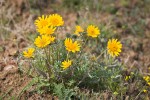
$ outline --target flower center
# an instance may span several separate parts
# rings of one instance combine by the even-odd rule
[[[43,27],[47,25],[47,21],[45,20],[41,21],[42,28]]]
[[[72,45],[71,48],[73,51],[75,49],[75,45]]]
[[[113,52],[117,51],[118,47],[117,49],[117,46],[112,46],[112,48],[111,48]]]
[[[58,23],[58,19],[54,18],[52,21],[52,23],[53,25],[57,25]]]
[[[46,30],[46,34],[52,34],[53,32],[53,30],[49,28]]]
[[[46,45],[46,41],[44,40],[41,41],[41,46],[45,47],[44,46]]]
[[[91,30],[91,34],[94,34],[96,32],[93,30]]]

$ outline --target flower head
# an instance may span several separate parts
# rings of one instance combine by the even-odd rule
[[[107,49],[109,54],[114,57],[114,56],[118,56],[121,51],[122,45],[119,40],[118,42],[117,39],[111,39],[113,40],[109,40],[107,45]]]
[[[143,78],[146,82],[149,86],[150,84],[150,76],[144,76]]]
[[[79,36],[81,35],[78,33],[83,32],[84,32],[83,28],[81,26],[77,25],[76,28],[74,35],[75,33],[78,37]]]
[[[147,90],[145,89],[142,91],[145,93],[147,93]]]
[[[38,27],[36,28],[40,28],[39,29],[44,27],[48,25],[49,25],[49,21],[47,16],[42,15],[42,17],[38,17],[38,18],[39,19],[35,20],[35,25]]]
[[[113,94],[116,95],[118,95],[118,92],[115,91]]]
[[[87,35],[92,37],[95,38],[100,34],[100,29],[99,31],[98,27],[91,25],[90,24],[87,28]]]
[[[62,62],[62,67],[64,70],[71,66],[72,62],[71,60],[67,60]]]
[[[62,26],[64,23],[63,19],[60,15],[56,14],[53,14],[49,16],[49,21],[51,26]]]
[[[56,27],[50,26],[46,26],[42,28],[38,28],[37,31],[42,35],[49,35],[53,34],[56,29]]]
[[[125,81],[127,81],[132,77],[130,76],[126,76],[125,79]]]
[[[68,38],[66,38],[65,41],[66,51],[67,49],[70,53],[70,51],[74,53],[77,51],[80,51],[80,45],[77,41],[73,42],[72,39]]]
[[[41,37],[39,36],[36,38],[34,43],[37,47],[42,48],[46,47],[48,45],[55,40],[55,37],[46,35],[42,35]]]
[[[35,57],[33,55],[33,54],[35,50],[34,48],[28,48],[28,50],[27,51],[23,51],[23,56],[27,58]]]

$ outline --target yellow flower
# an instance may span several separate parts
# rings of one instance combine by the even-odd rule
[[[87,28],[87,35],[92,37],[95,38],[100,34],[100,29],[99,31],[98,27],[91,25],[90,24]]]
[[[80,45],[77,41],[73,42],[72,39],[68,38],[66,38],[65,41],[66,51],[67,49],[70,53],[70,51],[74,53],[77,51],[80,51]]]
[[[78,37],[79,36],[81,35],[78,33],[83,32],[84,32],[83,28],[81,26],[77,25],[76,28],[74,35],[75,33]]]
[[[38,28],[37,31],[42,35],[49,35],[53,34],[56,29],[56,27],[50,26],[46,26],[42,28]]]
[[[119,93],[115,91],[113,94],[116,95],[120,94]]]
[[[109,40],[107,46],[108,53],[113,57],[116,56],[118,56],[121,51],[122,45],[119,40],[118,42],[117,39],[111,39],[113,40]]]
[[[33,54],[35,50],[34,48],[28,48],[28,50],[27,51],[23,51],[23,56],[27,58],[35,57],[33,55]]]
[[[144,76],[143,78],[146,82],[149,86],[150,84],[150,76]]]
[[[144,80],[148,82],[149,80],[150,82],[150,77],[148,76],[144,76],[144,78],[143,76]]]
[[[125,79],[125,81],[128,81],[131,77],[130,76],[126,76]]]
[[[43,15],[41,16],[43,17],[39,17],[37,18],[39,19],[35,20],[35,25],[38,27],[36,28],[40,28],[39,29],[44,27],[48,25],[49,23],[48,17]]]
[[[42,48],[46,47],[48,45],[55,40],[55,37],[46,35],[42,35],[41,37],[39,36],[36,38],[34,43],[37,47]]]
[[[64,22],[61,16],[57,14],[53,14],[49,16],[49,21],[51,26],[61,26],[65,23]]]
[[[147,93],[147,90],[145,89],[142,91],[145,93]]]
[[[71,66],[72,62],[71,60],[67,60],[62,62],[62,67],[64,70]]]

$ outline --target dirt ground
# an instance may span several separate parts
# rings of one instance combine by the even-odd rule
[[[0,29],[2,30],[0,33],[0,90],[0,96],[2,96],[4,100],[12,99],[19,95],[22,89],[30,82],[32,78],[23,73],[19,71],[18,64],[22,59],[19,58],[22,51],[25,48],[30,45],[30,41],[29,35],[35,34],[35,28],[33,23],[38,14],[32,13],[31,6],[26,0],[13,0],[9,1],[1,0],[1,25]],[[104,12],[98,13],[94,12],[90,15],[89,20],[93,19],[93,22],[102,23],[109,26],[108,24],[112,24],[118,37],[120,38],[123,44],[123,51],[121,55],[121,59],[130,71],[133,67],[139,69],[140,73],[146,75],[150,75],[150,12],[150,8],[148,11],[142,12],[144,9],[139,10],[135,16],[128,16],[124,14],[128,13],[130,15],[135,8],[139,4],[138,0],[134,0],[130,5],[124,7],[119,4],[115,5],[115,9],[117,9],[117,16],[109,12]],[[63,34],[71,31],[72,27],[74,27],[77,20],[79,16],[84,18],[89,12],[80,11],[76,12],[64,10],[62,11],[55,11],[52,5],[47,7],[47,4],[41,1],[36,3],[35,9],[38,5],[40,11],[45,14],[58,13],[62,15],[65,21],[65,27],[66,25],[65,31],[61,33]],[[24,95],[20,98],[25,99],[34,100],[48,99],[57,99],[48,94],[38,95],[40,94],[35,94],[31,93],[32,88],[22,94]],[[132,27],[142,20],[146,22],[140,26],[141,30],[142,31],[134,30],[133,31]],[[60,0],[57,0],[56,5],[61,4]],[[124,24],[128,26],[127,28],[124,28]],[[138,6],[143,6],[146,4]]]

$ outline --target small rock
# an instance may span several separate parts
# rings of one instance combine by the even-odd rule
[[[8,65],[4,67],[4,71],[6,71],[14,69],[16,67],[13,65]]]

